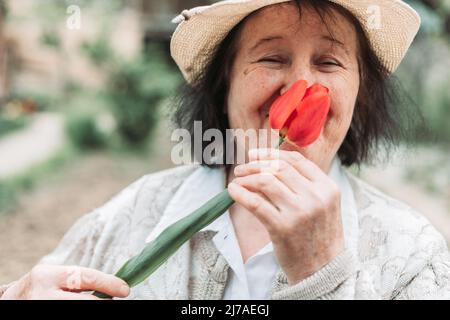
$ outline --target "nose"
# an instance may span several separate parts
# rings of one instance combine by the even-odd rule
[[[308,84],[308,87],[315,83],[317,79],[315,79],[311,71],[305,66],[297,66],[285,74],[283,81],[283,84],[281,88],[280,95],[284,94],[293,84],[299,80],[306,80]]]

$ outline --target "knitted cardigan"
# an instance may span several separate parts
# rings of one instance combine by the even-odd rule
[[[389,197],[346,171],[353,190],[358,213],[355,240],[355,250],[346,249],[332,261],[314,274],[295,285],[289,286],[285,275],[281,269],[272,286],[271,299],[450,299],[450,257],[445,240],[423,216],[404,204]],[[109,273],[115,273],[127,260],[141,251],[145,245],[145,240],[159,220],[171,198],[183,182],[199,166],[189,165],[145,175],[123,190],[108,202],[79,219],[66,234],[53,252],[41,259],[40,264],[76,265],[93,268]],[[222,299],[227,280],[229,267],[226,261],[213,244],[214,231],[206,231],[198,233],[143,283],[133,288],[127,299]]]

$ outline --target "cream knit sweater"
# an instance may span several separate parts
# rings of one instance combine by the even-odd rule
[[[450,299],[450,257],[445,240],[424,217],[404,204],[389,197],[347,172],[353,191],[358,211],[355,250],[348,249],[323,268],[308,278],[291,287],[287,283],[286,276],[280,270],[272,289],[271,299]],[[145,245],[145,240],[159,220],[168,202],[185,179],[195,170],[198,166],[183,166],[144,176],[122,191],[107,203],[84,216],[71,228],[54,251],[42,259],[40,263],[84,266],[114,274],[126,260],[139,253]],[[221,299],[226,285],[229,266],[216,249],[211,239],[215,233],[211,231],[200,232],[180,249],[147,280],[133,289],[128,299]]]

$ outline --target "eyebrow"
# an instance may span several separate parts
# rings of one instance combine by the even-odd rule
[[[322,36],[322,39],[330,42],[334,45],[335,44],[342,48],[346,53],[346,54],[350,54],[349,53],[348,49],[345,44],[337,39],[330,36]]]
[[[256,44],[250,48],[249,52],[252,52],[265,43],[275,40],[279,40],[284,38],[281,36],[276,35],[274,36],[269,36],[258,40]],[[350,55],[348,49],[344,43],[333,37],[328,35],[325,35],[320,38],[327,41],[328,41],[341,47],[347,55]]]
[[[258,41],[255,45],[250,48],[250,52],[252,52],[257,49],[257,48],[263,44],[273,40],[277,40],[282,39],[284,38],[281,36],[268,36],[270,37],[266,37],[259,40]]]

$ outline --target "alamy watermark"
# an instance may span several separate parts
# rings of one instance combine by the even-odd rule
[[[220,129],[211,129],[203,130],[201,121],[194,121],[193,137],[187,129],[176,129],[172,132],[171,141],[178,143],[171,149],[171,160],[175,165],[190,164],[188,163],[215,165],[237,165],[246,163],[248,150],[255,149],[277,149],[279,138],[279,131],[271,129],[226,129],[224,134]]]
[[[382,28],[381,15],[381,7],[378,5],[371,5],[367,7],[366,13],[368,17],[367,18],[367,28],[371,30],[378,30]]]
[[[68,16],[66,22],[66,27],[70,30],[77,30],[81,29],[82,18],[81,9],[78,5],[70,5],[69,7],[68,5],[66,12]]]

